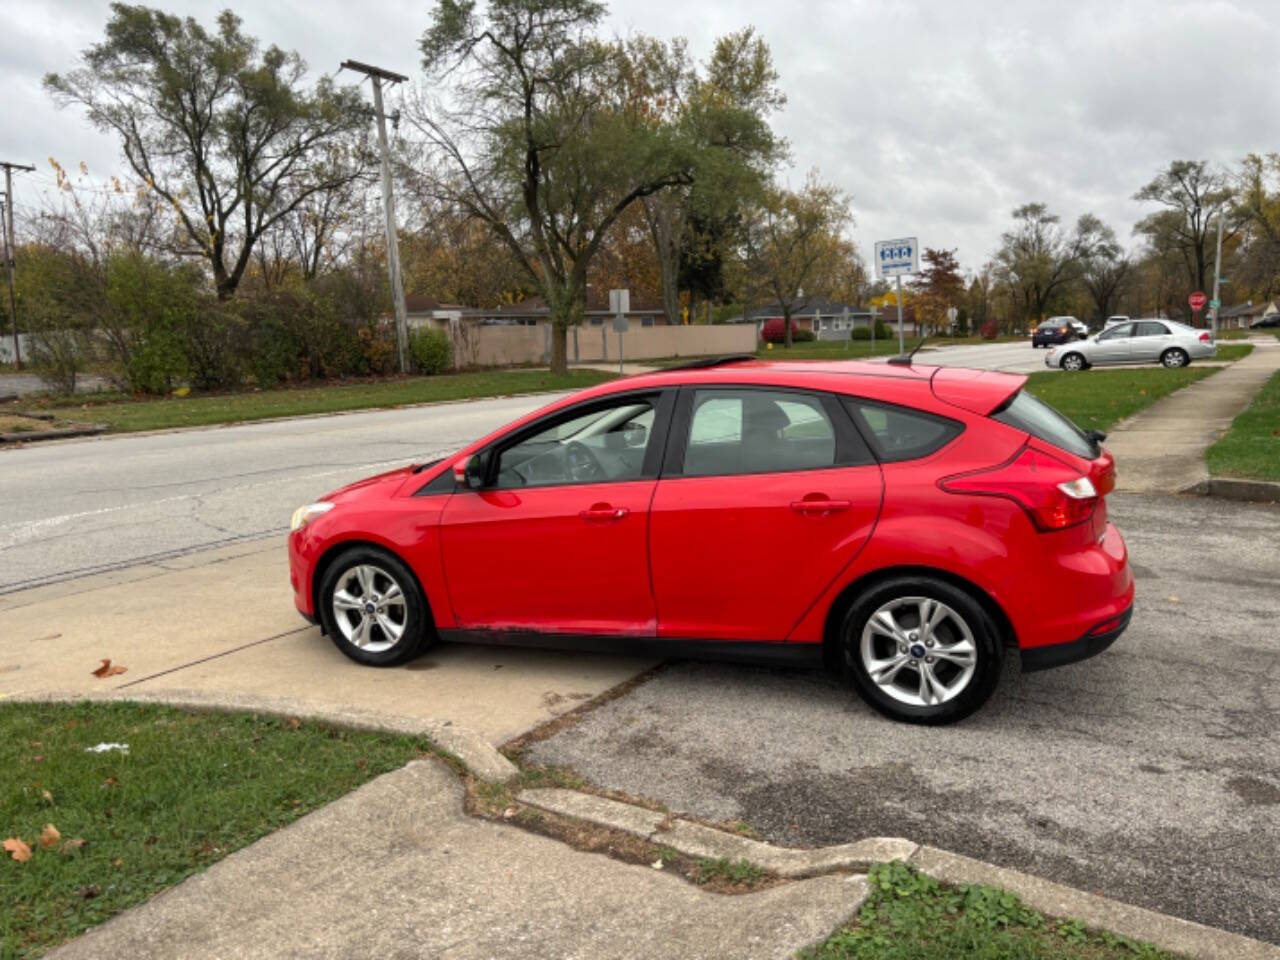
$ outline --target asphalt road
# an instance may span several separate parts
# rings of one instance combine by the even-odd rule
[[[716,820],[742,819],[776,843],[799,846],[838,843],[872,835],[899,835],[1183,917],[1280,944],[1280,632],[1279,509],[1200,498],[1111,496],[1112,515],[1126,536],[1138,581],[1137,609],[1130,628],[1111,650],[1088,662],[1023,677],[1013,661],[995,697],[982,711],[955,727],[928,729],[890,723],[826,675],[679,663],[532,750],[532,759],[571,767],[601,786],[653,798],[673,809]]]
[[[1021,373],[1031,373],[1050,369],[1043,364],[1047,350],[1031,348],[1029,338],[1026,342],[1006,343],[980,343],[973,345],[949,346],[932,350],[927,347],[917,355],[922,363]]]
[[[330,490],[374,472],[442,456],[560,395],[545,394],[193,430],[62,442],[0,450],[0,593],[283,531],[293,510]]]

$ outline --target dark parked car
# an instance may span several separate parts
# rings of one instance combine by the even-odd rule
[[[1280,313],[1266,316],[1256,321],[1251,324],[1251,329],[1273,328],[1280,327]]]
[[[1034,331],[1032,337],[1033,348],[1063,344],[1077,338],[1077,332],[1069,321],[1064,318],[1055,318],[1041,323]]]

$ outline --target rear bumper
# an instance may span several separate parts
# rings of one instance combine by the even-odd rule
[[[1107,628],[1099,632],[1090,632],[1074,641],[1024,649],[1020,650],[1021,656],[1022,672],[1027,673],[1065,665],[1093,657],[1110,647],[1126,629],[1131,619],[1133,608],[1131,604],[1119,617],[1102,623]]]

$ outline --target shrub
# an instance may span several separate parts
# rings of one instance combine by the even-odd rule
[[[180,334],[189,377],[192,386],[204,390],[231,389],[243,385],[250,362],[250,355],[256,358],[257,354],[252,349],[246,321],[231,307],[209,299],[181,328]]]
[[[887,339],[891,334],[890,328],[885,323],[883,320],[877,320],[875,324],[875,335],[876,339]]]
[[[167,392],[189,373],[183,335],[188,324],[193,323],[200,306],[199,289],[202,281],[198,269],[187,265],[176,266],[135,252],[113,256],[108,262],[106,270],[106,305],[102,326],[105,342],[115,366],[115,379],[131,391],[153,393]]]
[[[447,334],[441,330],[430,328],[421,328],[410,332],[409,348],[414,368],[419,372],[428,375],[432,375],[447,371],[453,364],[453,346]]]
[[[785,339],[785,330],[783,318],[772,318],[764,323],[761,332],[761,338],[767,343],[783,343]],[[793,343],[797,338],[798,329],[793,319],[791,323],[792,337]]]
[[[84,330],[69,326],[41,328],[34,330],[31,339],[31,362],[35,371],[45,385],[60,393],[71,394],[75,392],[78,374],[84,371],[92,356],[92,344],[89,334]]]
[[[855,340],[864,340],[869,341],[872,337],[872,331],[869,325],[865,327],[855,327],[851,330],[850,339]]]
[[[793,342],[813,342],[817,337],[813,331],[805,329],[793,329]]]

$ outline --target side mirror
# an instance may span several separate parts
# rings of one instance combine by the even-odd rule
[[[479,489],[484,486],[487,460],[482,454],[474,454],[469,457],[460,459],[454,463],[453,468],[454,479],[459,484],[471,489]]]

